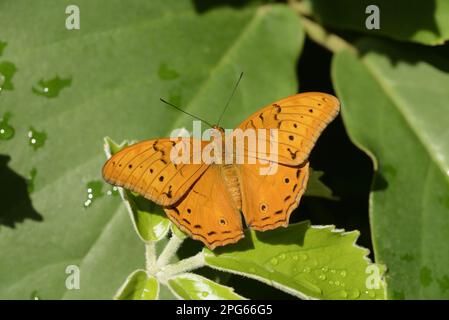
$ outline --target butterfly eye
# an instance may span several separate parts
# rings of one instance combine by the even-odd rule
[[[260,211],[265,213],[266,211],[267,213],[268,207],[265,203],[261,203],[260,206]]]
[[[226,225],[226,220],[223,218],[222,217],[219,221],[220,224],[222,225]]]

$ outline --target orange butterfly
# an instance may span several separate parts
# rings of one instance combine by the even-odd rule
[[[278,129],[277,171],[273,175],[260,175],[261,163],[248,164],[190,163],[175,164],[170,158],[171,151],[178,143],[168,138],[143,141],[130,146],[113,155],[103,167],[103,177],[108,183],[131,190],[162,206],[172,222],[193,238],[201,241],[210,249],[236,242],[244,236],[240,212],[242,212],[247,226],[258,231],[270,230],[282,226],[287,227],[291,212],[297,207],[306,187],[309,167],[308,156],[320,134],[339,112],[340,103],[333,95],[316,92],[309,92],[290,96],[269,105],[256,112],[235,129]],[[195,143],[193,138],[183,138],[190,146]],[[211,141],[201,141],[201,146],[206,147]],[[253,156],[247,152],[248,157]]]

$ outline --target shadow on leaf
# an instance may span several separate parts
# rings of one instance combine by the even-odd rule
[[[20,223],[27,219],[38,221],[42,221],[43,217],[34,209],[28,192],[28,187],[27,180],[8,167],[8,164],[11,159],[8,155],[0,155],[0,181],[2,182],[0,190],[2,209],[0,213],[0,224],[12,228],[16,228],[16,223]]]

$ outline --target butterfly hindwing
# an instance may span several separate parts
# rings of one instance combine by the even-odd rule
[[[211,249],[228,244],[236,242],[243,237],[242,224],[240,213],[234,204],[228,189],[221,175],[219,166],[211,165],[203,174],[184,197],[176,204],[170,207],[163,208],[169,217],[179,228],[187,233],[193,238],[201,241]]]
[[[261,164],[244,164],[239,166],[239,170],[242,198],[242,211],[247,225],[254,230],[262,231],[269,230],[282,226],[287,226],[289,221],[290,214],[298,205],[301,197],[305,191],[308,179],[309,171],[309,165],[307,161],[301,166],[292,167],[279,164],[275,174],[271,175],[260,175]]]
[[[185,138],[176,142],[166,139],[149,140],[134,144],[114,154],[106,163],[103,168],[103,177],[109,183],[120,186],[140,194],[158,204],[163,206],[173,204],[181,198],[208,167],[206,164],[174,164],[170,158],[170,153],[173,147],[178,143],[186,143],[189,148],[192,144],[194,140]],[[190,157],[193,158],[193,150]]]

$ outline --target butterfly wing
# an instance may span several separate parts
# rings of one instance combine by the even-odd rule
[[[282,226],[287,226],[291,212],[298,206],[301,197],[305,191],[309,174],[309,163],[305,162],[303,165],[294,167],[278,164],[276,174],[270,175],[260,175],[261,164],[244,164],[237,167],[239,171],[242,195],[242,211],[247,225],[254,230],[262,231],[269,230]]]
[[[239,129],[278,129],[278,147],[277,162],[288,165],[300,165],[307,159],[316,141],[326,126],[335,118],[339,111],[340,104],[337,98],[328,94],[317,92],[308,92],[291,96],[278,101],[267,106],[252,115],[237,127]],[[270,150],[268,138],[266,150]],[[261,159],[260,155],[250,155]]]
[[[236,242],[243,237],[242,224],[240,213],[234,204],[228,189],[223,179],[218,165],[211,165],[203,174],[192,187],[185,197],[178,203],[171,207],[164,209],[171,220],[182,230],[187,233],[193,238],[202,241],[208,248],[213,249],[217,246],[221,246]]]
[[[172,149],[176,146],[180,147],[179,143],[183,143],[186,151],[188,147],[191,163],[196,149],[192,147],[194,142],[190,139],[183,138],[175,142],[169,139],[165,139],[149,140],[134,144],[114,154],[105,164],[102,171],[104,179],[109,183],[115,185],[120,186],[143,195],[146,198],[160,205],[165,206],[173,204],[181,198],[204,172],[209,166],[203,163],[196,164],[173,163],[170,156]]]

